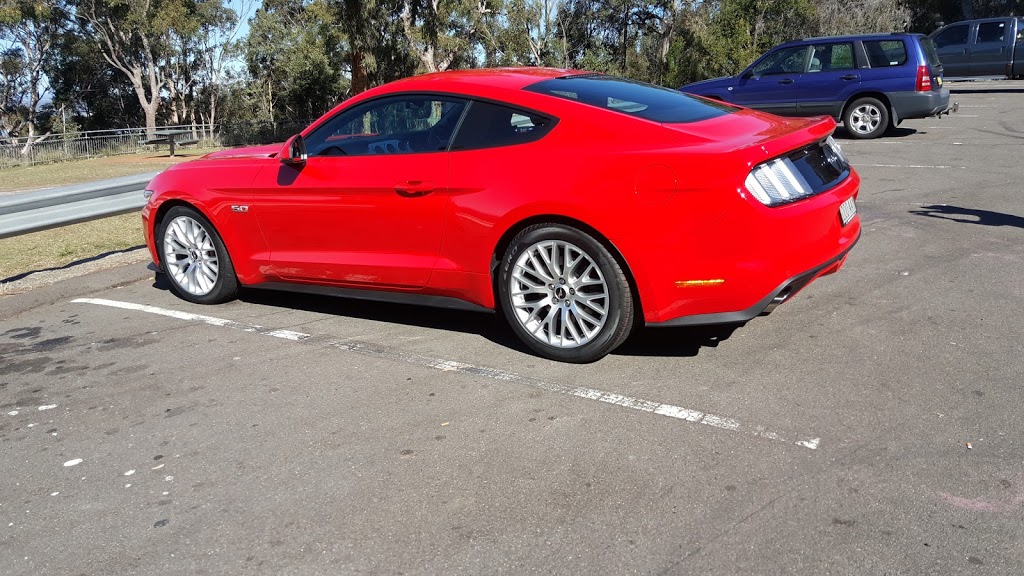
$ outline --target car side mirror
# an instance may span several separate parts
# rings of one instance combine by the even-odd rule
[[[741,73],[740,78],[741,79],[750,79],[754,77],[754,73],[752,69],[748,69]]]
[[[279,155],[281,163],[296,167],[301,167],[305,165],[308,157],[304,140],[301,134],[297,134],[287,141],[283,150]]]

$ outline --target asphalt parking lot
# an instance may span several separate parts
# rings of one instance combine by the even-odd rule
[[[0,573],[5,574],[883,574],[1024,574],[1024,329],[1024,193],[1021,182],[1024,141],[1024,81],[953,85],[960,112],[943,118],[908,121],[892,135],[872,141],[839,140],[863,179],[859,205],[864,234],[841,273],[821,279],[775,312],[739,327],[642,331],[614,354],[593,365],[551,363],[524,352],[506,327],[488,315],[254,291],[227,305],[203,308],[177,299],[141,265],[117,268],[0,300]]]

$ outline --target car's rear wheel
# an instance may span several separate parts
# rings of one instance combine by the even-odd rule
[[[160,255],[165,273],[169,279],[172,290],[182,299],[201,304],[215,304],[234,299],[238,289],[238,282],[228,253],[219,235],[207,218],[194,209],[183,206],[175,206],[170,209],[162,219],[158,233]]]
[[[625,341],[633,326],[634,307],[629,282],[619,263],[602,244],[589,235],[575,228],[559,224],[541,224],[527,227],[513,239],[505,253],[498,280],[498,290],[503,312],[514,332],[532,350],[544,357],[564,362],[587,363],[602,358]]]
[[[889,128],[889,113],[887,107],[878,99],[870,97],[864,97],[856,100],[847,107],[844,117],[844,125],[851,136],[860,139],[868,139],[875,138],[883,134]]]

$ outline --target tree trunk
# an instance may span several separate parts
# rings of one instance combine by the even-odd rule
[[[367,75],[364,62],[364,57],[362,51],[358,49],[352,49],[351,54],[351,91],[352,95],[358,94],[365,91],[368,88],[367,83]]]
[[[152,139],[155,137],[156,125],[156,105],[148,102],[143,102],[142,105],[145,115],[146,129],[147,139]]]

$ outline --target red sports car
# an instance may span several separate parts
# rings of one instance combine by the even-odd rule
[[[284,144],[222,151],[167,169],[152,181],[143,215],[149,251],[179,297],[208,305],[232,299],[241,286],[281,288],[502,312],[517,335],[537,354],[560,361],[587,362],[599,359],[621,344],[636,326],[678,326],[745,321],[769,311],[819,276],[837,271],[861,233],[855,203],[860,181],[831,136],[836,124],[829,118],[782,118],[612,76],[565,70],[531,68],[460,71],[425,75],[394,82],[350,98]]]

